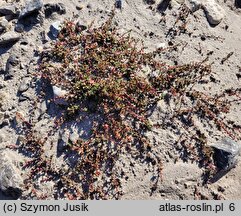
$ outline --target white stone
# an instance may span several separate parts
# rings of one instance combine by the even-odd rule
[[[221,22],[225,15],[225,12],[223,8],[218,4],[217,4],[215,0],[207,0],[203,2],[202,5],[207,17],[208,21],[211,25],[217,25]]]

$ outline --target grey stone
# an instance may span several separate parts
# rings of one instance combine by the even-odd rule
[[[16,71],[16,69],[15,71],[17,65],[19,64],[19,60],[18,56],[14,55],[10,55],[8,59],[6,64],[5,75],[5,79],[9,79],[13,78],[14,74],[15,76]]]
[[[20,84],[18,90],[20,92],[24,92],[28,90],[29,86],[29,80],[28,79],[24,79]]]
[[[28,92],[24,92],[20,95],[19,100],[21,102],[27,100],[32,100],[33,98],[33,94],[31,94]]]
[[[70,133],[69,138],[69,140],[73,143],[78,142],[76,141],[80,138],[79,137],[78,133],[74,131],[75,132]]]
[[[61,22],[59,21],[55,21],[57,22],[52,23],[50,27],[50,31],[52,35],[53,35],[56,39],[58,35],[60,30],[61,30]]]
[[[20,23],[17,23],[15,27],[15,31],[21,33],[24,31],[24,25]]]
[[[6,112],[2,113],[4,112],[0,112],[0,127],[3,127],[9,124],[9,120],[8,117],[10,117],[6,115]]]
[[[217,4],[215,0],[207,0],[202,3],[202,5],[204,10],[206,14],[207,19],[211,26],[212,25],[217,25],[221,22],[225,15],[225,12],[223,8],[218,4]]]
[[[9,46],[14,45],[12,44],[20,40],[21,36],[18,34],[12,31],[8,32],[7,32],[1,35],[0,38],[0,48],[2,47]]]
[[[13,5],[2,5],[4,6],[0,6],[0,14],[3,15],[13,15],[17,14],[17,10],[15,6]]]
[[[19,19],[21,19],[30,15],[35,12],[40,11],[43,6],[43,1],[41,0],[29,0],[26,4],[23,10],[20,12]]]
[[[9,151],[4,151],[0,153],[0,190],[4,192],[5,194],[10,195],[14,198],[18,198],[21,194],[23,190],[23,179],[20,174],[20,170],[16,167],[13,160],[16,158],[16,155]]]
[[[7,28],[8,26],[8,21],[3,17],[1,17],[0,20],[0,33],[4,32]]]
[[[57,148],[58,152],[63,152],[68,146],[69,137],[69,133],[65,130],[60,130],[59,135]]]
[[[119,9],[122,9],[123,5],[123,4],[122,0],[116,0],[115,3],[115,7]]]
[[[5,139],[5,135],[4,134],[0,134],[0,143],[2,143]]]
[[[4,113],[2,112],[0,112],[0,127],[4,119]]]
[[[39,114],[42,115],[47,112],[47,105],[46,101],[44,101],[40,104],[39,109]]]
[[[216,143],[212,144],[209,145],[213,148],[214,148],[214,155],[213,157],[214,161],[219,169],[227,171],[234,167],[236,165],[238,156],[240,153],[241,149],[241,145],[233,140],[229,138],[223,138],[222,140]]]

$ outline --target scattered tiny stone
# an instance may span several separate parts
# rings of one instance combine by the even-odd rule
[[[69,134],[68,135],[67,131],[65,131],[61,130],[59,133],[58,143],[57,148],[58,152],[62,152],[67,148],[68,144]]]
[[[28,90],[29,86],[29,80],[28,79],[24,79],[20,84],[18,91],[20,92],[24,92]]]
[[[43,101],[40,105],[38,111],[39,109],[39,114],[40,116],[47,112],[47,105],[46,101]]]
[[[221,22],[225,15],[225,12],[223,8],[218,4],[217,4],[215,0],[208,0],[204,2],[203,1],[202,5],[207,17],[208,21],[210,24],[211,25],[217,25]]]
[[[29,43],[28,39],[27,38],[23,38],[21,39],[20,40],[20,45],[28,45]]]
[[[45,31],[41,31],[40,34],[41,40],[43,43],[47,43],[48,41],[46,34],[46,32]]]
[[[74,132],[72,132],[69,137],[69,140],[73,143],[78,142],[76,141],[80,138],[79,137],[78,133]]]
[[[60,3],[48,3],[50,4],[46,4],[44,5],[44,9],[45,17],[47,18],[51,16],[52,14],[52,13],[56,12],[61,15],[64,14],[66,14],[66,6],[65,8],[64,4]]]
[[[224,192],[225,190],[225,188],[219,185],[218,188],[218,192]]]
[[[155,4],[156,2],[156,0],[144,0],[145,3],[149,5]]]
[[[6,5],[4,6],[0,6],[0,15],[15,15],[17,12],[17,10],[15,6],[13,5]]]
[[[83,25],[83,21],[78,21],[77,23],[77,27],[81,29],[83,31],[87,29],[87,27],[84,23]]]
[[[5,114],[7,113],[4,112],[0,112],[0,127],[3,127],[9,124],[9,119],[8,118],[9,116]]]
[[[23,10],[20,12],[19,19],[21,19],[30,15],[38,11],[43,7],[43,3],[42,0],[31,0],[27,1],[27,2]]]
[[[66,105],[67,103],[63,97],[67,94],[67,91],[63,90],[60,88],[56,86],[53,86],[52,89],[53,89],[54,97],[54,102],[57,104],[62,105]]]
[[[51,33],[56,39],[58,35],[60,30],[61,30],[61,22],[59,21],[54,22],[52,25],[51,23],[50,30]]]
[[[20,33],[24,32],[24,25],[20,23],[17,23],[15,26],[15,31]]]
[[[5,75],[5,79],[11,79],[14,75],[16,71],[15,72],[15,68],[19,63],[20,62],[18,56],[14,55],[10,55],[8,59],[6,64]]]
[[[92,9],[92,4],[90,3],[88,3],[86,7],[89,9]]]
[[[23,92],[19,97],[19,102],[22,102],[28,100],[32,100],[32,94],[31,94],[27,92]]]
[[[4,88],[5,86],[6,88],[6,84],[5,81],[0,81],[0,89]]]
[[[85,7],[82,5],[77,5],[76,8],[77,10],[81,10]]]
[[[2,47],[14,45],[12,44],[15,43],[20,40],[21,36],[18,34],[12,31],[8,32],[7,32],[1,35],[0,38],[0,48]]]
[[[122,0],[116,0],[115,3],[115,7],[119,9],[122,9],[123,4],[122,6]]]
[[[0,17],[0,34],[4,32],[7,28],[9,24],[7,20],[3,17]]]

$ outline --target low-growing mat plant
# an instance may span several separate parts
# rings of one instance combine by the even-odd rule
[[[75,142],[69,142],[64,153],[73,152],[78,155],[78,160],[74,165],[64,169],[57,169],[52,166],[52,157],[46,156],[44,146],[48,142],[48,137],[38,139],[34,134],[33,125],[23,120],[25,139],[17,148],[22,152],[32,152],[31,160],[24,164],[23,168],[30,170],[28,179],[25,181],[29,196],[45,199],[48,195],[38,192],[38,184],[49,181],[55,182],[54,198],[81,199],[118,199],[122,196],[121,176],[125,175],[123,170],[121,174],[115,170],[115,165],[121,154],[125,154],[132,158],[156,167],[154,175],[158,176],[151,189],[151,193],[155,192],[162,177],[162,170],[165,164],[159,156],[152,153],[153,145],[146,135],[146,131],[151,131],[153,127],[160,127],[167,130],[171,128],[184,129],[179,139],[174,145],[178,146],[182,160],[190,160],[197,163],[206,168],[205,178],[209,178],[217,172],[212,156],[212,150],[207,145],[207,138],[195,124],[193,117],[197,116],[210,125],[215,126],[224,133],[234,139],[240,138],[240,127],[229,124],[221,118],[219,114],[229,112],[230,106],[240,100],[240,89],[229,89],[218,95],[207,95],[195,89],[195,84],[201,83],[204,77],[211,76],[211,67],[206,60],[200,62],[171,66],[159,61],[158,57],[166,52],[171,52],[172,47],[165,49],[158,49],[151,53],[146,52],[141,42],[131,37],[130,31],[122,34],[112,25],[113,15],[99,27],[89,26],[86,31],[71,20],[66,20],[56,40],[49,49],[41,53],[39,71],[43,82],[59,87],[67,92],[62,98],[66,103],[61,105],[62,115],[55,120],[57,130],[72,121],[81,121],[88,115],[92,116],[92,127],[88,137],[80,138]],[[174,103],[176,107],[161,124],[153,125],[149,120],[150,113],[157,107],[159,99]],[[51,143],[52,147],[58,144]]]

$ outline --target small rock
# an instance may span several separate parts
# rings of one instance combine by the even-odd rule
[[[5,79],[10,79],[14,76],[16,71],[15,68],[19,63],[19,59],[18,56],[14,55],[10,55],[8,59],[6,64],[5,75]]]
[[[144,0],[145,3],[149,5],[155,4],[156,2],[156,0]]]
[[[24,92],[28,90],[29,86],[29,80],[27,79],[25,79],[20,83],[18,91],[20,92]]]
[[[43,7],[43,3],[42,0],[29,0],[26,4],[23,10],[20,12],[19,19],[21,19],[30,15],[33,13],[37,12],[38,11]]]
[[[14,160],[16,157],[16,155],[11,152],[5,151],[0,153],[0,190],[1,190],[6,194],[11,196],[15,199],[17,199],[20,195],[21,197],[23,186],[23,180],[20,174],[20,170],[14,165]]]
[[[60,3],[48,3],[50,4],[46,4],[44,5],[44,9],[45,17],[47,18],[51,16],[52,14],[52,13],[56,12],[61,15],[64,14],[66,14],[66,6],[65,8],[64,4]]]
[[[218,4],[217,4],[215,0],[208,0],[204,2],[203,1],[202,5],[209,23],[211,24],[209,25],[217,25],[221,22],[225,15],[225,12],[223,8]]]
[[[89,9],[92,9],[93,7],[91,3],[89,3],[85,6]],[[122,1],[120,0],[115,0],[118,1]]]
[[[20,35],[12,31],[11,32],[7,32],[0,36],[0,48],[5,46],[9,46],[16,42],[20,40],[21,36],[20,38]]]
[[[123,4],[122,6],[122,0],[116,0],[115,3],[115,7],[119,9],[122,9]]]
[[[163,12],[167,9],[171,2],[171,0],[161,0],[158,5],[157,8],[159,11]]]
[[[43,114],[46,113],[47,109],[47,105],[46,101],[43,101],[40,105],[39,110],[41,116]]]
[[[8,117],[10,116],[6,115],[6,112],[2,113],[4,112],[0,112],[0,127],[3,127],[9,124],[9,120]]]
[[[27,92],[23,92],[19,97],[19,102],[21,102],[27,100],[32,100],[33,99],[33,95]]]
[[[7,28],[9,23],[8,22],[4,17],[1,17],[0,20],[0,34],[6,30]]]
[[[72,132],[69,137],[69,140],[73,143],[77,142],[77,141],[79,138],[79,136],[77,132]]]
[[[219,193],[220,192],[224,192],[225,190],[225,188],[219,185],[217,189]]]
[[[0,145],[5,139],[5,135],[4,134],[0,134]]]
[[[60,30],[61,30],[61,22],[59,21],[54,22],[52,25],[51,23],[50,30],[51,33],[56,39],[58,35]]]
[[[21,33],[24,31],[24,25],[20,23],[17,23],[15,27],[15,31]]]
[[[68,143],[69,133],[68,135],[67,131],[61,130],[59,133],[59,135],[57,147],[58,152],[62,152],[68,147]]]
[[[40,34],[41,40],[43,43],[47,43],[48,41],[46,34],[46,32],[45,31],[41,31]]]
[[[166,48],[166,43],[158,43],[156,46],[157,49],[162,49]]]
[[[0,81],[0,89],[4,88],[5,86],[6,88],[6,84],[5,81]]]
[[[56,86],[53,86],[52,89],[53,89],[54,97],[54,102],[57,104],[62,105],[66,105],[68,104],[64,98],[64,97],[68,92],[64,90],[63,90],[60,88]]]
[[[76,8],[77,10],[81,10],[85,7],[82,5],[77,5]]]
[[[235,166],[237,162],[237,158],[241,150],[241,145],[229,138],[225,138],[220,141],[220,142],[209,145],[213,148],[214,148],[214,154],[213,158],[216,165],[220,170],[224,170],[227,171],[234,167]]]
[[[15,15],[17,12],[17,10],[15,6],[13,5],[3,5],[5,6],[0,6],[0,15]]]
[[[0,112],[0,127],[4,119],[4,113],[2,112]]]
[[[83,20],[79,21],[78,21],[76,25],[77,25],[78,28],[82,31],[86,30],[87,28],[88,27],[84,24]]]
[[[201,8],[202,3],[201,0],[188,0],[186,4],[187,4],[187,5],[190,9],[193,13],[194,12]]]
[[[10,100],[10,95],[5,91],[1,92],[0,93],[0,110],[4,112],[6,112],[6,111],[8,108],[7,102]]]
[[[235,0],[235,6],[239,8],[241,8],[241,0]]]

